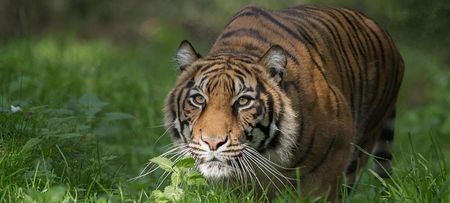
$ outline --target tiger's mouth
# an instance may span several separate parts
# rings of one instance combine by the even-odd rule
[[[212,151],[207,148],[193,144],[190,144],[190,151],[193,156],[196,160],[198,169],[202,174],[205,177],[209,179],[226,179],[231,177],[238,169],[235,167],[240,167],[236,165],[238,157],[242,154],[240,150],[244,147],[231,146],[229,145],[219,148],[218,150]]]
[[[231,165],[226,162],[221,161],[217,160],[212,160],[214,161],[209,161],[201,163],[198,166],[199,171],[207,178],[210,179],[225,179],[231,177],[235,169]]]

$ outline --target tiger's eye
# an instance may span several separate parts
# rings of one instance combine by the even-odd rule
[[[194,98],[194,101],[198,104],[204,104],[205,100],[205,98],[204,97],[200,95],[196,95]]]
[[[239,97],[238,104],[241,106],[243,106],[248,104],[250,100],[248,98],[242,97],[240,99]]]

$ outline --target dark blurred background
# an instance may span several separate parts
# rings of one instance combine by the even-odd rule
[[[112,0],[36,0],[32,1],[22,0],[9,1],[4,0],[0,2],[0,39],[5,40],[18,37],[42,36],[49,33],[58,36],[70,34],[83,39],[107,39],[119,44],[140,43],[147,43],[153,41],[161,29],[168,29],[181,30],[197,41],[201,40],[210,44],[233,14],[244,6],[249,4],[262,6],[272,9],[307,3],[334,6],[341,6],[358,10],[375,19],[391,32],[397,41],[422,48],[429,49],[439,52],[447,51],[450,46],[450,2],[443,0],[431,0],[427,1],[415,0],[381,0],[377,1],[365,0],[358,1],[352,0],[333,1],[329,0],[312,0],[300,1],[290,0],[270,1],[266,0],[258,1],[223,1],[195,0],[191,1],[175,0],[171,1],[155,0],[130,0],[126,1]]]

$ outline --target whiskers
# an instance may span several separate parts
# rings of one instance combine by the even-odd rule
[[[169,159],[175,164],[180,160],[187,155],[189,155],[189,148],[185,145],[187,144],[172,144],[172,146],[164,153],[159,156],[159,157],[163,157]],[[158,165],[150,161],[149,161],[141,171],[138,176],[137,176],[133,178],[129,179],[129,181],[133,181],[141,178],[153,173],[154,172],[160,168]],[[166,170],[161,177],[163,178],[161,182],[158,186],[158,188],[163,183],[170,173]]]
[[[244,144],[221,152],[220,159],[226,160],[229,165],[228,170],[232,177],[233,178],[225,178],[229,175],[225,175],[221,177],[230,180],[235,179],[237,183],[245,188],[249,183],[253,183],[265,193],[268,186],[274,187],[279,193],[282,193],[284,189],[290,187],[295,188],[294,184],[295,178],[290,178],[283,174],[283,172],[295,171],[295,168],[290,168],[282,166],[259,153],[257,150],[248,145]],[[189,155],[194,157],[195,163],[195,167],[203,173],[206,170],[214,178],[215,172],[219,173],[224,171],[216,171],[208,169],[208,165],[205,166],[201,160],[204,158],[204,153],[190,145],[182,143],[183,144],[173,144],[168,150],[168,151],[159,156],[172,160],[171,161],[175,164],[186,156]],[[150,161],[142,170],[139,175],[129,180],[132,181],[141,178],[153,173],[160,168],[158,165]],[[170,175],[170,172],[166,171],[161,175],[157,189],[161,186]],[[215,176],[220,178],[220,175]]]
[[[262,181],[260,180],[260,176],[265,177],[265,180],[270,182],[274,186],[277,191],[281,193],[283,188],[295,186],[291,183],[297,179],[286,177],[280,170],[288,171],[289,170],[295,170],[294,168],[290,168],[284,167],[276,163],[261,155],[258,151],[251,147],[246,144],[242,151],[240,156],[231,161],[231,164],[234,169],[234,174],[237,180],[243,185],[248,182],[248,179],[255,182],[261,189],[264,193],[265,189]]]

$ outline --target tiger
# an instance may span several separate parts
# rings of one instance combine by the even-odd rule
[[[370,157],[374,157],[377,172],[383,177],[390,177],[392,156],[391,152],[394,132],[395,106],[404,71],[404,62],[390,35],[374,21],[360,12],[350,9],[311,5],[302,5],[275,10],[252,6],[245,7],[234,15],[214,42],[208,54],[202,57],[188,40],[183,40],[176,51],[175,61],[181,72],[174,87],[167,95],[164,109],[166,128],[170,129],[172,142],[180,151],[194,158],[196,167],[205,178],[212,180],[239,180],[244,185],[255,179],[262,180],[260,185],[267,184],[275,194],[279,194],[279,188],[283,185],[291,188],[306,196],[323,196],[333,202],[337,200],[343,184],[354,185],[359,169],[364,168]]]

